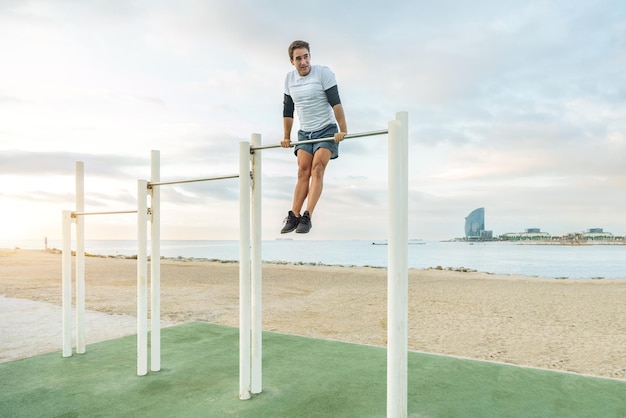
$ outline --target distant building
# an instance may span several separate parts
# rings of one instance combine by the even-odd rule
[[[603,228],[589,228],[586,232],[582,234],[582,237],[587,240],[598,241],[611,241],[615,239],[614,235],[612,233],[603,231]]]
[[[478,239],[476,240],[484,239],[491,240],[493,235],[491,231],[485,230],[485,221],[484,216],[485,212],[484,208],[477,208],[468,215],[465,219],[465,238],[468,239]]]
[[[549,233],[545,232],[541,232],[540,228],[526,228],[524,232],[514,233],[506,233],[500,236],[500,239],[507,241],[532,240],[549,240],[551,237]]]

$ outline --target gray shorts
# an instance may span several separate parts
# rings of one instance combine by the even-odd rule
[[[309,144],[295,145],[294,154],[297,155],[297,151],[301,149],[312,155],[320,148],[324,148],[331,151],[331,159],[336,159],[338,156],[338,144],[333,140]],[[331,124],[317,131],[309,132],[298,130],[298,141],[302,141],[311,139],[315,139],[333,137],[335,133],[339,132],[336,124]]]

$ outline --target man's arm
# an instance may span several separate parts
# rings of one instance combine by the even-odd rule
[[[281,142],[281,147],[290,147],[290,139],[293,122],[294,110],[295,106],[293,100],[290,95],[284,93],[283,104],[283,124],[284,132],[283,139]]]
[[[284,138],[281,142],[281,146],[284,147],[290,147],[290,137],[294,119],[291,117],[283,117]]]
[[[325,91],[326,97],[333,110],[334,115],[336,120],[338,124],[339,132],[334,135],[335,142],[339,142],[342,141],[347,133],[347,127],[344,110],[340,99],[337,85],[336,84],[326,90]]]
[[[339,103],[333,106],[332,108],[339,127],[339,132],[334,135],[335,142],[339,142],[343,140],[348,131],[347,129],[347,125],[344,110],[342,104]]]

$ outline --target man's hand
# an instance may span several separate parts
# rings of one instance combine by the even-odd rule
[[[280,144],[281,144],[281,147],[285,148],[289,148],[291,146],[291,142],[289,138],[285,138],[287,139],[283,139]]]
[[[337,143],[343,141],[344,137],[348,134],[345,132],[339,132],[334,134],[334,141]]]

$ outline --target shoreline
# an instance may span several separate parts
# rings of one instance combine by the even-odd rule
[[[451,242],[449,248],[446,243],[429,241],[427,245],[409,245],[409,269],[439,269],[464,272],[484,272],[490,274],[517,275],[564,280],[626,280],[626,245],[603,245],[598,242],[592,245],[560,245],[529,241],[521,242]],[[387,248],[374,248],[372,240],[340,240],[336,241],[320,240],[291,240],[293,245],[281,243],[277,240],[264,240],[263,265],[284,263],[327,266],[387,268]],[[162,259],[238,263],[237,240],[163,240]],[[137,250],[133,240],[93,240],[86,243],[87,256],[106,257],[135,258]],[[53,241],[49,247],[51,251],[60,251],[58,242]]]
[[[296,262],[271,260],[269,261],[262,261],[262,265],[290,265],[299,266],[322,267],[359,268],[387,269],[386,266],[367,265],[361,266],[350,264],[327,264],[319,262]],[[486,271],[482,271],[462,266],[458,267],[430,266],[426,268],[413,268],[409,267],[409,271],[431,270],[448,271],[466,273],[481,273],[491,275],[514,276],[520,276],[520,274],[510,273],[498,273]],[[199,257],[185,257],[180,255],[173,257],[160,256],[162,261],[199,262],[232,264],[240,262],[237,260],[225,260],[213,258]],[[531,278],[561,280],[624,280],[626,277],[612,278],[608,278],[600,276],[593,276],[582,278],[572,278],[565,276],[559,276],[549,277],[534,275],[522,275],[522,276]],[[85,253],[85,257],[136,260],[138,255],[109,255]],[[56,254],[61,254],[61,250],[53,248],[42,250]],[[75,257],[75,251],[72,251],[72,256]],[[148,262],[150,262],[150,256],[147,256]],[[36,250],[25,250],[28,251],[38,251]],[[5,250],[0,247],[0,251]]]

